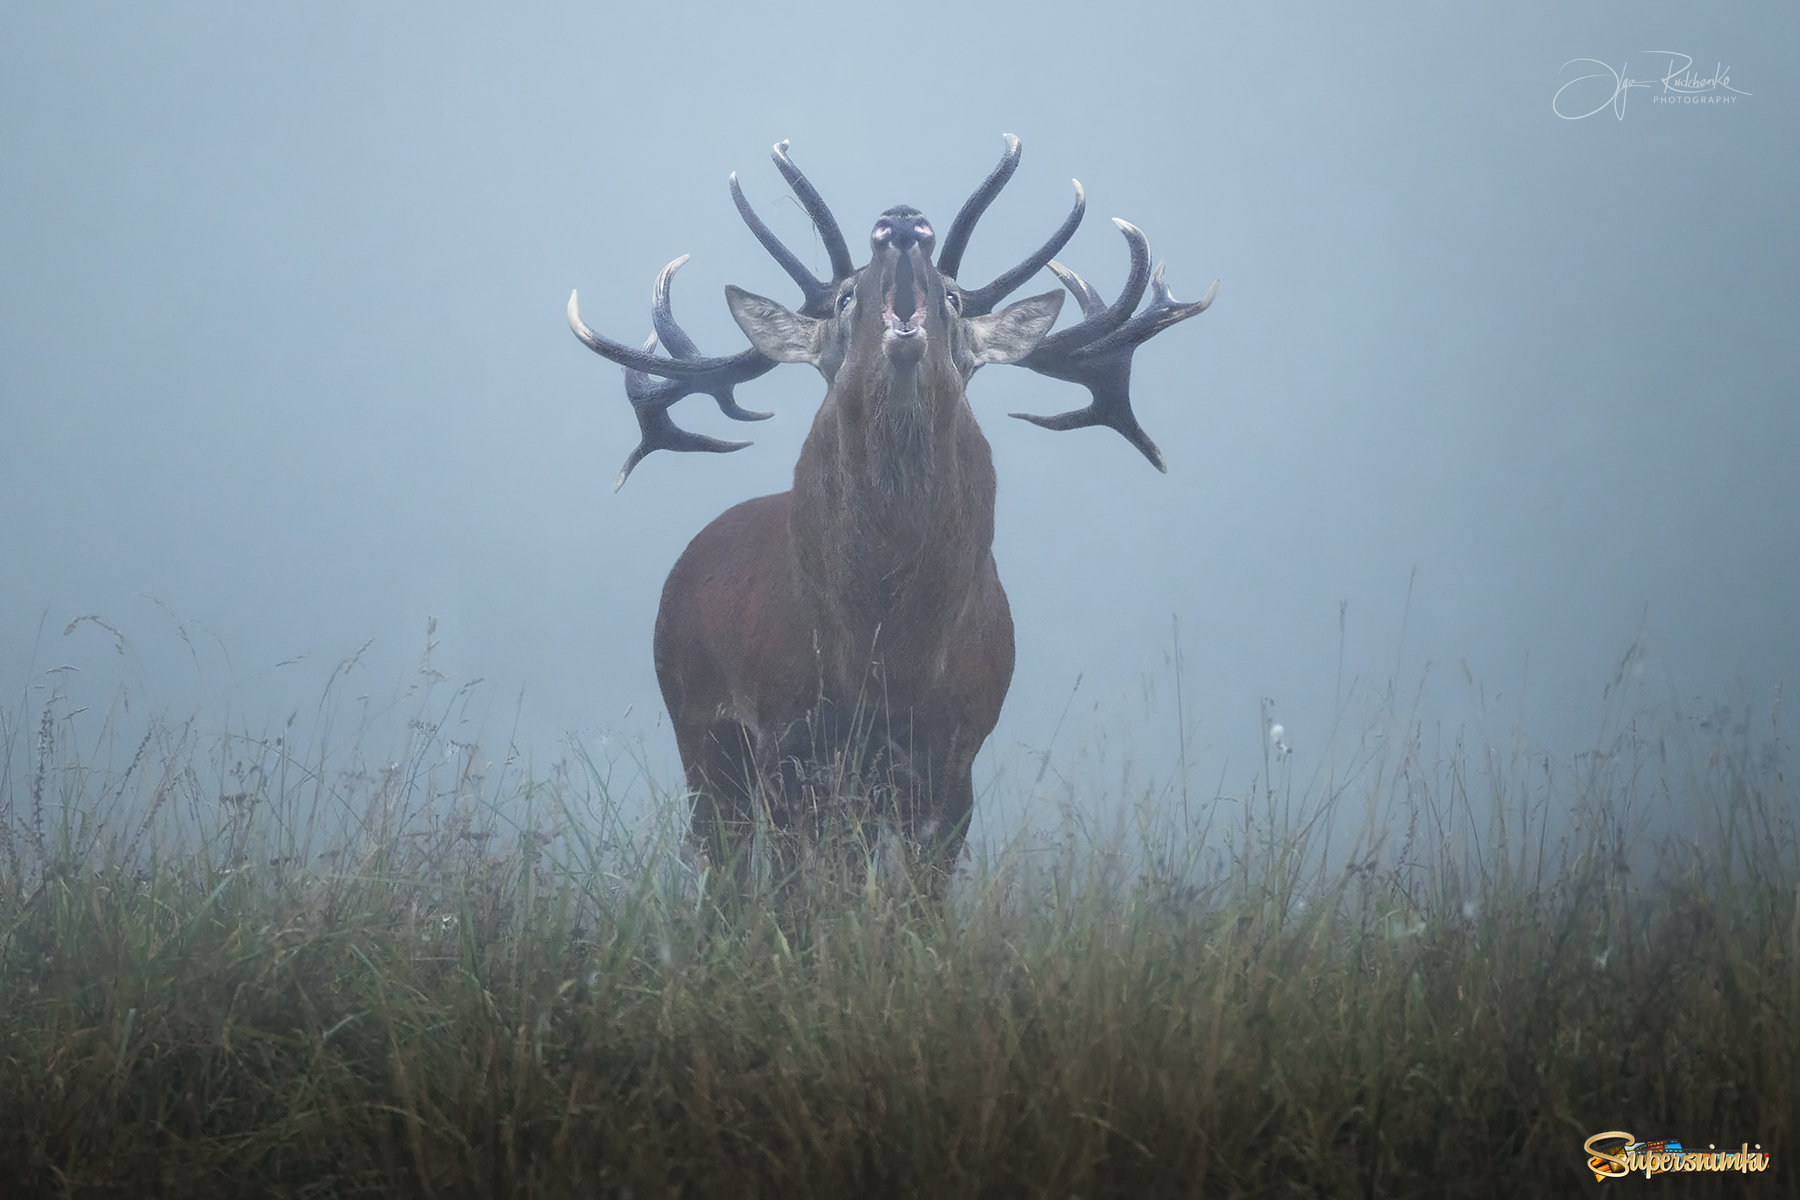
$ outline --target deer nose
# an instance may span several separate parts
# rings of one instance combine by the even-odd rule
[[[935,245],[935,234],[929,223],[921,214],[883,215],[877,222],[871,235],[871,249],[877,253],[890,247],[903,253],[916,245],[929,257]]]

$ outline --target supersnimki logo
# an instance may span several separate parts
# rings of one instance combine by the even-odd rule
[[[1640,1173],[1649,1178],[1657,1174],[1683,1172],[1762,1172],[1768,1168],[1771,1156],[1757,1144],[1742,1143],[1739,1148],[1722,1150],[1711,1144],[1704,1150],[1687,1148],[1676,1140],[1644,1141],[1625,1131],[1609,1131],[1590,1136],[1583,1145],[1587,1166],[1599,1181]]]

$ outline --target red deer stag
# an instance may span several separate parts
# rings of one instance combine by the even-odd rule
[[[804,300],[797,312],[732,286],[725,289],[729,309],[753,346],[731,357],[706,357],[673,320],[669,284],[686,255],[663,268],[652,293],[653,334],[641,349],[607,339],[585,326],[572,293],[567,312],[572,330],[590,349],[622,366],[642,436],[618,475],[615,491],[644,456],[657,449],[726,452],[746,446],[675,427],[667,410],[685,395],[708,393],[735,420],[767,417],[738,407],[732,389],[784,362],[811,363],[828,386],[796,465],[792,490],[739,503],[701,530],[677,561],[664,587],[654,635],[654,662],[694,801],[692,840],[717,864],[735,862],[738,886],[749,886],[750,833],[762,822],[779,832],[776,871],[793,869],[792,847],[849,799],[865,805],[859,815],[892,819],[940,891],[960,855],[973,805],[972,763],[998,718],[1014,667],[1013,626],[993,557],[995,475],[990,450],[967,400],[965,385],[984,363],[1013,363],[1090,389],[1089,406],[1052,417],[1011,414],[1056,431],[1101,424],[1117,430],[1162,471],[1163,457],[1133,416],[1128,388],[1133,351],[1158,332],[1209,307],[1217,286],[1198,302],[1175,301],[1137,228],[1119,220],[1132,262],[1121,296],[1109,306],[1085,280],[1052,259],[1075,232],[1086,206],[1079,182],[1069,218],[1037,252],[984,287],[964,287],[957,278],[970,232],[1017,167],[1021,143],[1009,134],[1003,160],[960,209],[933,265],[934,231],[922,213],[904,205],[884,212],[872,228],[870,262],[856,269],[835,218],[780,142],[773,159],[819,233],[831,262],[831,279],[818,280],[754,213],[732,175],[732,198],[752,232],[799,286]],[[1047,265],[1083,310],[1080,323],[1051,334],[1063,293],[1051,291],[996,310],[998,303]]]

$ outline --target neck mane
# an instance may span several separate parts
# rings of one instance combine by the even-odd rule
[[[942,613],[958,609],[991,562],[995,481],[990,449],[966,403],[960,377],[944,379],[923,362],[916,371],[885,372],[863,388],[834,385],[820,409],[796,466],[790,529],[800,583],[814,611],[824,657],[851,680],[863,676],[872,655],[888,662],[936,652],[921,641],[942,624]]]

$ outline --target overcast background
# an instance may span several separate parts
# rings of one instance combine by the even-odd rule
[[[1049,434],[1003,415],[1078,407],[1084,392],[1007,367],[982,371],[970,389],[1001,472],[996,552],[1019,626],[1019,671],[981,777],[1027,773],[1032,750],[1072,763],[1098,745],[1160,777],[1176,762],[1172,623],[1179,618],[1189,755],[1230,790],[1261,769],[1260,702],[1271,697],[1304,770],[1320,760],[1333,720],[1397,682],[1403,710],[1434,727],[1474,722],[1560,753],[1592,744],[1620,661],[1636,645],[1636,696],[1677,721],[1724,703],[1769,709],[1778,684],[1800,678],[1800,352],[1797,339],[1800,9],[1630,3],[1385,7],[1041,3],[973,6],[571,5],[483,14],[455,6],[6,6],[0,38],[0,695],[105,707],[120,686],[168,717],[258,728],[313,705],[336,666],[372,638],[348,685],[366,695],[403,693],[436,616],[435,666],[454,682],[486,680],[459,737],[554,757],[562,734],[643,740],[653,774],[676,775],[648,645],[661,580],[689,537],[732,502],[785,487],[823,383],[806,367],[783,367],[739,392],[777,419],[738,427],[694,397],[679,422],[757,445],[732,457],[654,455],[616,496],[610,482],[637,435],[617,370],[579,346],[562,317],[572,287],[591,326],[627,341],[644,337],[654,273],[686,251],[675,311],[709,353],[743,346],[720,295],[728,281],[794,303],[794,289],[731,209],[729,171],[790,246],[824,259],[767,157],[782,137],[837,213],[860,260],[874,215],[909,202],[944,226],[1015,132],[1024,164],[978,231],[963,275],[983,282],[1043,240],[1083,182],[1090,217],[1061,258],[1113,296],[1127,264],[1111,215],[1139,224],[1183,299],[1223,281],[1213,310],[1160,336],[1137,356],[1135,406],[1170,462],[1164,478],[1110,431]],[[1641,81],[1621,110],[1562,120],[1551,102],[1595,58]],[[1733,104],[1658,105],[1669,55],[1691,54],[1698,75],[1728,68]],[[1605,104],[1610,78],[1563,94],[1571,114]]]

